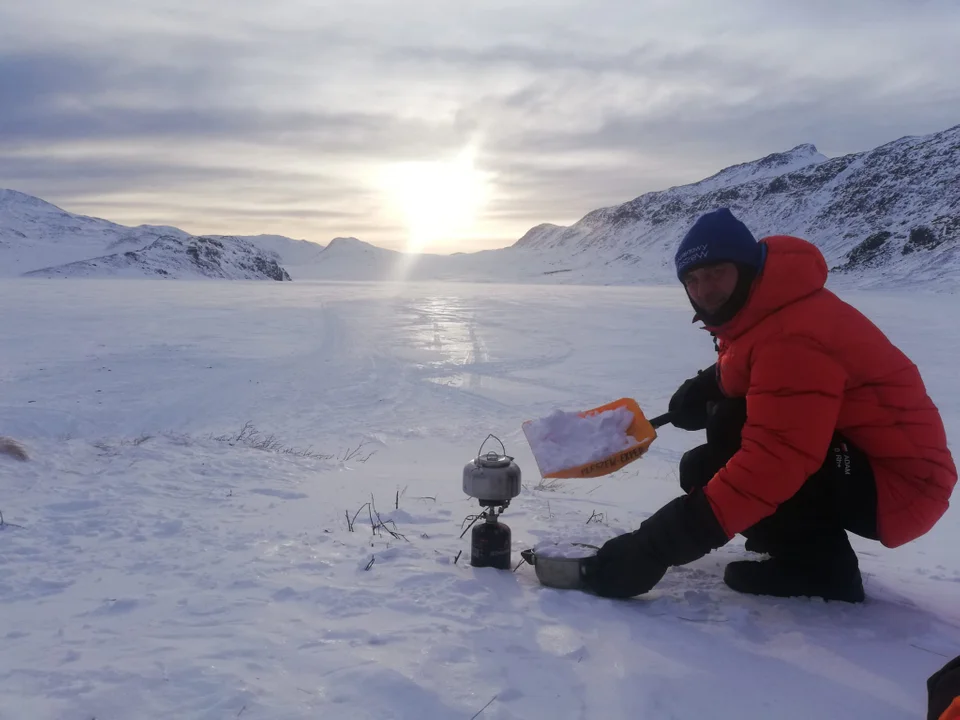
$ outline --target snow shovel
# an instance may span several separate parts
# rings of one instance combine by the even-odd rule
[[[581,417],[587,417],[623,407],[632,413],[633,418],[625,433],[637,441],[627,448],[615,452],[605,457],[582,464],[548,472],[543,472],[543,458],[537,458],[537,449],[531,441],[529,430],[533,421],[529,420],[523,423],[522,428],[537,462],[542,477],[567,479],[600,477],[617,471],[643,456],[657,436],[656,429],[671,421],[671,414],[667,413],[648,420],[636,401],[631,398],[622,398],[610,403],[577,413]]]

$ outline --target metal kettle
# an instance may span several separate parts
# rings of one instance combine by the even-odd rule
[[[483,444],[475,458],[471,459],[464,467],[462,485],[464,493],[479,500],[482,506],[506,506],[511,499],[519,495],[521,490],[521,471],[512,456],[507,455],[501,441],[502,454],[492,451],[482,454]]]

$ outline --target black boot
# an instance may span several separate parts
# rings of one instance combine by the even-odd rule
[[[727,565],[723,579],[731,589],[742,593],[780,597],[820,597],[824,599],[855,603],[864,602],[865,596],[857,559],[845,531],[840,530],[817,537],[815,542],[772,548],[774,557],[761,561],[736,561]]]
[[[745,539],[745,551],[761,554],[768,554],[772,556],[776,554],[778,547],[778,528],[773,518],[768,518],[741,532]]]

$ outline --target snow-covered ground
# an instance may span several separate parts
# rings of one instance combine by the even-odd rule
[[[713,360],[710,338],[690,324],[690,310],[678,288],[412,284],[10,280],[0,283],[0,433],[22,439],[34,458],[27,464],[0,458],[0,509],[8,526],[0,530],[0,719],[398,719],[718,718],[858,718],[915,720],[924,716],[926,677],[960,650],[960,511],[954,507],[930,535],[894,551],[857,539],[869,600],[861,606],[739,596],[721,584],[722,566],[745,553],[739,541],[685,568],[671,570],[653,593],[627,602],[540,587],[530,565],[511,572],[469,567],[469,533],[461,539],[461,521],[480,507],[461,492],[461,470],[490,432],[501,438],[524,472],[524,489],[502,517],[513,530],[514,554],[545,539],[601,541],[634,526],[677,492],[676,462],[703,435],[665,428],[645,457],[613,476],[585,481],[542,482],[520,427],[524,420],[632,396],[653,416],[683,379]],[[915,359],[945,417],[953,447],[960,447],[960,331],[940,296],[846,293]],[[384,524],[371,532],[371,498]]]

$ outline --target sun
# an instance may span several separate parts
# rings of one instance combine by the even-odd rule
[[[475,167],[475,149],[467,146],[452,160],[398,163],[386,169],[384,175],[385,187],[394,207],[403,215],[408,231],[407,252],[419,252],[455,248],[460,240],[471,235],[479,214],[487,200],[489,192],[487,177]]]

